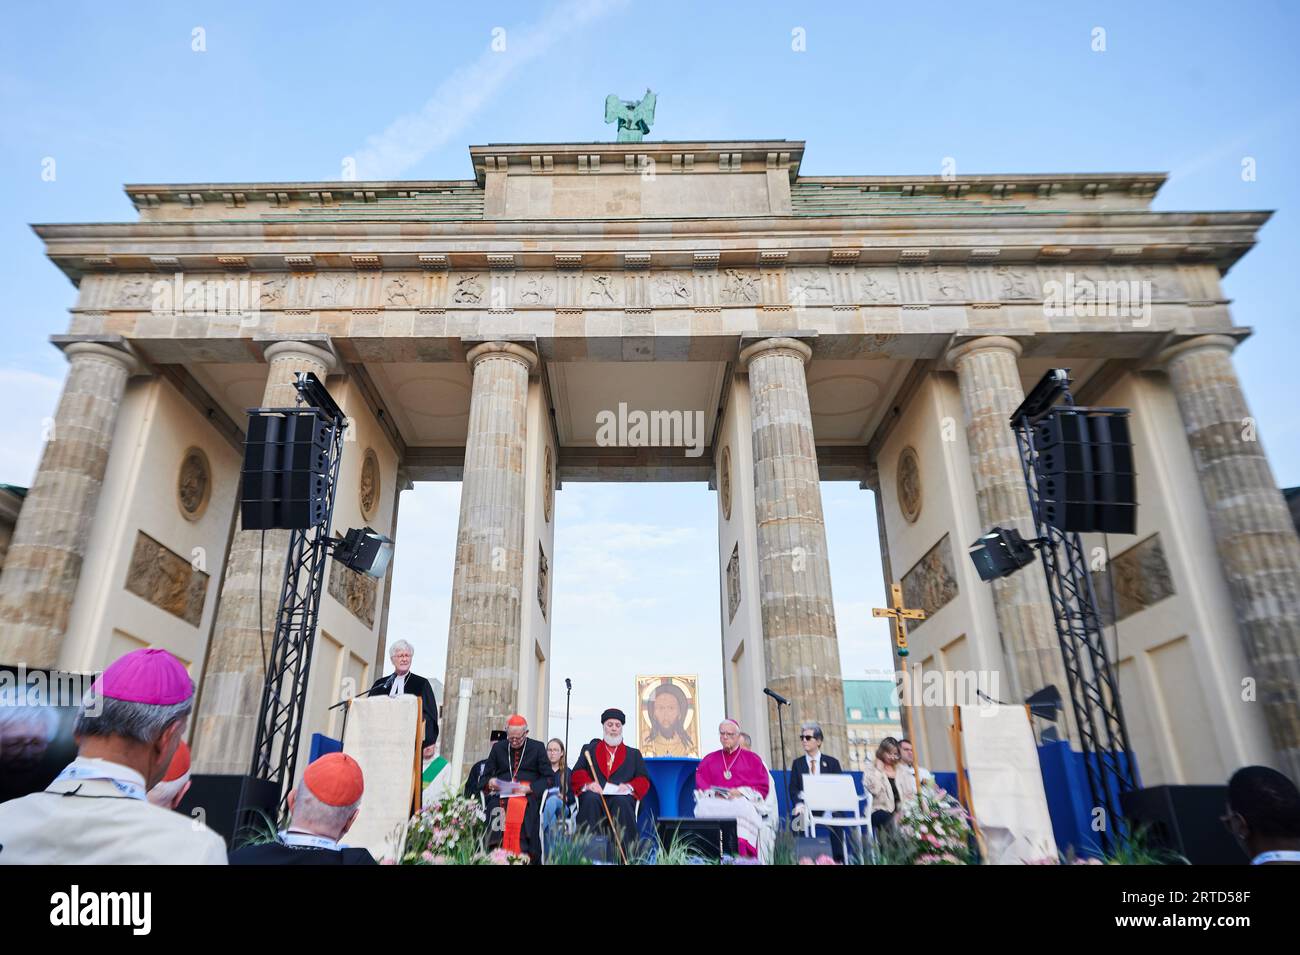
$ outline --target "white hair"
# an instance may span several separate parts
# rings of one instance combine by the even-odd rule
[[[391,645],[389,651],[389,657],[391,661],[397,653],[404,651],[414,656],[414,649],[412,645],[405,640],[398,640]]]
[[[340,838],[349,819],[359,806],[360,800],[346,806],[332,806],[321,801],[309,788],[304,781],[299,784],[292,813],[292,825],[314,831],[334,839]]]
[[[187,772],[175,780],[162,780],[147,792],[148,801],[155,805],[170,809],[174,807],[184,788],[190,781],[190,773]]]
[[[806,721],[801,723],[799,728],[800,734],[806,731],[812,733],[816,740],[822,741],[824,737],[823,730],[820,724],[815,721]]]

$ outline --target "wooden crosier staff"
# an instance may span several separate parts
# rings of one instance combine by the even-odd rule
[[[905,608],[901,585],[895,582],[891,586],[891,608],[873,608],[873,616],[891,618],[894,629],[897,649],[900,664],[906,672],[906,659],[909,655],[905,619],[923,620],[926,616],[925,610]],[[916,731],[914,720],[909,719],[913,738],[911,740],[914,752],[913,769],[918,805],[922,803],[919,770],[919,735]]]
[[[628,861],[621,843],[621,837],[619,829],[615,824],[605,798],[603,788],[598,793],[610,828],[611,834],[614,839],[622,864],[627,865]],[[583,747],[583,753],[592,772],[593,782],[597,782],[597,773],[588,747]]]

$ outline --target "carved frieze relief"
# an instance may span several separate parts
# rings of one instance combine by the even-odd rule
[[[927,307],[1058,302],[1067,288],[1076,303],[1122,284],[1127,296],[1158,303],[1218,301],[1222,294],[1212,274],[1207,279],[1188,266],[1058,261],[1021,264],[980,260],[965,263],[906,262],[884,265],[842,261],[828,266],[795,265],[771,256],[757,266],[714,266],[711,259],[698,260],[690,267],[589,270],[584,268],[396,271],[379,268],[346,271],[321,269],[286,273],[186,274],[185,281],[248,282],[258,310],[302,313],[317,310],[494,310],[690,309],[745,308]],[[171,278],[138,272],[89,276],[84,280],[78,310],[151,310],[156,283]]]

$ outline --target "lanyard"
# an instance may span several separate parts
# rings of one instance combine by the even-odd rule
[[[1256,856],[1251,863],[1253,865],[1259,865],[1272,862],[1300,862],[1300,850],[1276,850],[1262,853]]]
[[[142,800],[146,799],[146,790],[136,783],[107,775],[101,771],[77,766],[76,764],[70,764],[56,777],[55,782],[63,780],[102,780],[110,783],[127,798]]]
[[[343,848],[337,841],[318,835],[286,831],[281,831],[276,835],[283,844],[292,848],[316,848],[334,850],[339,850]]]

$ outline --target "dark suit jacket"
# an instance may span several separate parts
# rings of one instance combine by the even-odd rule
[[[799,803],[803,787],[803,779],[808,770],[806,754],[798,757],[791,766],[789,777],[789,791],[791,804]],[[819,774],[841,774],[842,770],[840,763],[834,758],[820,753],[819,768]]]
[[[481,793],[483,785],[486,781],[485,769],[487,764],[486,758],[476,762],[471,768],[463,790],[463,795],[467,798],[477,797]]]
[[[377,865],[376,861],[367,849],[361,848],[346,848],[339,850],[320,848],[295,848],[276,842],[245,846],[230,853],[228,859],[230,865]]]
[[[420,696],[422,700],[423,719],[425,728],[423,746],[427,747],[436,744],[439,732],[437,714],[437,703],[430,683],[427,679],[412,672],[408,672],[404,686],[403,694]],[[396,672],[376,681],[366,695],[370,697],[389,695]]]
[[[539,800],[547,789],[557,785],[544,743],[527,738],[524,742],[524,750],[515,779],[521,782],[530,782],[531,792],[529,798]],[[500,740],[492,746],[482,773],[482,784],[486,794],[486,782],[492,778],[506,780],[511,779],[509,740]]]

